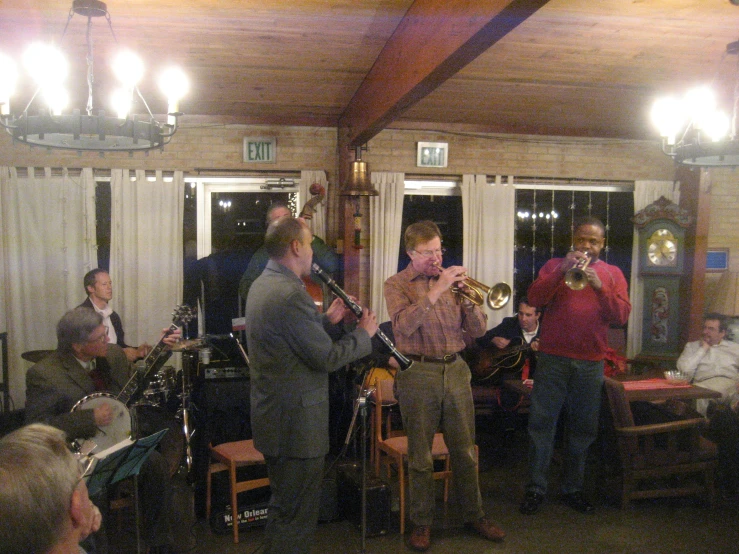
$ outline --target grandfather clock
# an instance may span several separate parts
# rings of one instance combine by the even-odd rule
[[[634,215],[633,221],[638,232],[638,267],[644,286],[642,321],[642,348],[639,357],[676,358],[679,354],[680,324],[680,305],[681,285],[684,280],[685,250],[685,232],[690,223],[689,213],[664,197],[660,198]]]

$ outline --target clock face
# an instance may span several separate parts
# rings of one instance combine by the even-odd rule
[[[647,239],[647,261],[649,265],[663,267],[673,267],[677,265],[677,255],[678,241],[671,231],[663,228],[664,229],[658,229]]]

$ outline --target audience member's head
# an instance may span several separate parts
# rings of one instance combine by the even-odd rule
[[[723,315],[715,312],[705,313],[704,318],[703,317],[704,322],[710,321],[714,321],[718,323],[718,330],[721,332],[726,332],[728,329],[728,319]]]
[[[0,549],[5,554],[15,554],[78,553],[78,543],[100,527],[100,513],[90,500],[85,483],[81,478],[80,466],[65,442],[65,434],[60,430],[43,424],[32,424],[17,430],[0,439]]]

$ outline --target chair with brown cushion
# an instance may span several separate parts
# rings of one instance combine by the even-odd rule
[[[374,462],[375,466],[375,473],[379,476],[381,463],[385,463],[388,477],[391,473],[391,466],[395,467],[398,473],[399,489],[400,533],[404,535],[405,527],[405,467],[408,457],[408,445],[407,436],[390,428],[389,421],[383,426],[383,411],[387,409],[387,402],[394,400],[393,387],[394,380],[384,379],[377,382],[377,389],[375,393],[376,408],[373,415],[376,450]],[[442,461],[443,469],[434,472],[434,479],[444,479],[444,503],[448,502],[449,488],[449,483],[452,476],[452,469],[450,465],[450,455],[441,433],[435,433],[432,448],[432,456],[435,461]],[[475,444],[476,457],[479,450]]]
[[[253,440],[243,440],[224,443],[217,446],[209,445],[211,460],[208,470],[207,479],[206,502],[206,518],[210,521],[212,482],[211,484],[212,473],[228,470],[229,474],[234,543],[239,543],[238,506],[237,497],[238,493],[269,486],[269,478],[265,477],[238,481],[237,476],[237,468],[250,465],[266,464],[264,457],[254,446]]]
[[[700,436],[704,420],[700,417],[641,424],[636,423],[622,383],[610,378],[605,378],[605,390],[613,423],[620,467],[620,486],[621,507],[626,508],[632,499],[685,496],[704,493],[710,505],[714,499],[714,473],[716,466],[716,445]]]

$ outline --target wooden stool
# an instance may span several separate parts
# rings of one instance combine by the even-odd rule
[[[237,493],[269,486],[269,478],[261,478],[242,481],[237,481],[237,468],[250,465],[265,464],[264,456],[254,447],[253,440],[243,440],[232,442],[224,443],[214,447],[209,445],[211,460],[208,471],[207,482],[206,516],[210,521],[211,505],[211,494],[212,490],[211,477],[213,473],[228,470],[229,472],[233,529],[234,542],[239,543],[238,507],[237,498]]]

